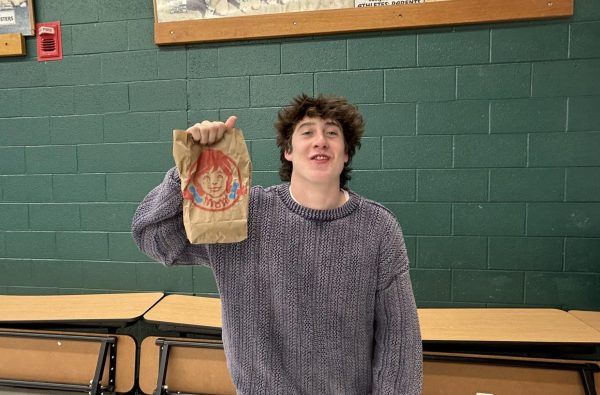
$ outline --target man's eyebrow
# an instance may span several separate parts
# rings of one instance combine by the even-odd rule
[[[313,126],[317,123],[316,121],[308,120],[307,121],[299,122],[301,123],[297,124],[296,128],[300,128],[306,126]],[[341,128],[341,124],[338,122],[334,120],[328,120],[324,122],[326,126],[335,126]]]
[[[314,121],[303,121],[305,122],[301,122],[297,125],[297,129],[298,128],[305,126],[312,126],[316,124],[316,122]]]

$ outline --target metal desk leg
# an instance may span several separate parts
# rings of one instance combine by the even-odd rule
[[[156,343],[160,346],[160,354],[159,361],[160,359],[159,369],[156,388],[153,395],[166,395],[168,388],[165,384],[166,372],[167,372],[168,360],[170,348],[168,343],[166,343],[159,338]]]
[[[581,369],[579,371],[583,384],[586,395],[597,395],[595,387],[594,372],[599,370],[598,365],[589,364],[581,365]]]
[[[100,347],[98,359],[94,376],[90,383],[90,395],[97,395],[103,393],[102,390],[101,382],[103,375],[106,358],[109,353],[109,344],[110,346],[109,373],[109,381],[107,389],[108,391],[112,391],[114,387],[116,368],[116,343],[113,338],[111,341],[103,341]]]

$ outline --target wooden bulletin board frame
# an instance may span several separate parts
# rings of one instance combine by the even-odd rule
[[[155,23],[154,28],[154,40],[157,45],[164,45],[256,39],[369,31],[446,26],[526,20],[547,19],[569,17],[573,15],[573,0],[450,0],[398,5],[358,8],[349,8],[225,17],[210,19],[200,19],[160,22],[157,17],[157,2],[165,2],[170,0],[154,0]]]

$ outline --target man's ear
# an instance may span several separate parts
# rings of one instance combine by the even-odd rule
[[[284,155],[285,159],[291,162],[292,160],[291,150],[286,149],[284,152]]]

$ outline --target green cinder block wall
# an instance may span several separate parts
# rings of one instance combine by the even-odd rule
[[[217,290],[210,270],[200,267],[163,268],[138,252],[130,236],[130,220],[138,203],[173,164],[170,141],[172,128],[184,128],[196,121],[238,115],[253,157],[255,184],[269,185],[277,182],[278,155],[271,126],[278,109],[297,93],[337,93],[358,104],[367,121],[367,132],[355,162],[351,189],[383,203],[397,215],[404,229],[412,267],[412,279],[419,306],[543,306],[600,310],[600,1],[575,0],[575,15],[569,19],[446,28],[380,32],[157,48],[153,43],[152,0],[36,0],[36,21],[62,21],[64,60],[44,63],[37,62],[34,38],[27,38],[27,57],[0,58],[0,294],[56,294],[155,290],[191,294],[215,294]]]

